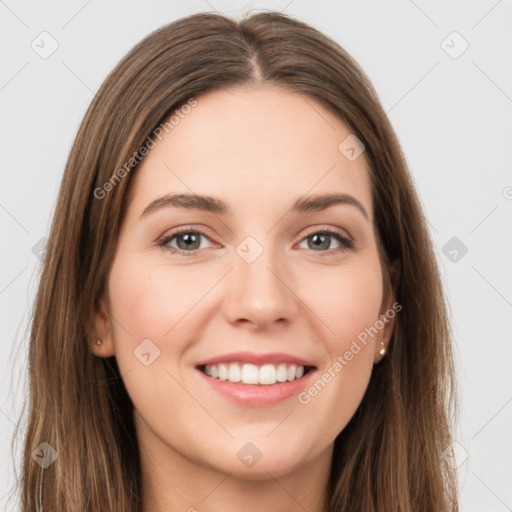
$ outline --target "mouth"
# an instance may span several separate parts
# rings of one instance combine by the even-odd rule
[[[260,365],[235,361],[214,364],[206,364],[198,365],[196,368],[209,378],[220,381],[224,381],[228,383],[256,386],[277,386],[303,379],[317,367],[292,363],[266,364]]]
[[[215,356],[196,363],[195,370],[202,383],[206,385],[208,389],[224,399],[243,407],[269,407],[278,405],[296,397],[311,383],[318,371],[317,366],[313,365],[313,361],[293,354],[281,352],[261,352],[239,351]]]

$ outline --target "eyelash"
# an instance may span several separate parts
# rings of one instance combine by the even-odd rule
[[[356,247],[354,240],[344,235],[344,231],[333,228],[322,229],[308,233],[301,240],[301,242],[313,235],[317,235],[319,234],[331,236],[337,240],[342,245],[334,250],[322,251],[313,251],[319,253],[320,256],[330,256],[346,250],[354,250]],[[192,256],[202,249],[198,249],[191,251],[186,251],[168,246],[169,242],[181,234],[198,234],[202,235],[210,240],[209,235],[200,229],[186,227],[177,230],[162,238],[157,242],[158,246],[168,250],[173,254],[179,254],[188,256]]]

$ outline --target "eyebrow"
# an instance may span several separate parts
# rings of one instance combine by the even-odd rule
[[[208,212],[218,215],[232,215],[233,213],[229,205],[220,199],[209,196],[198,195],[194,194],[168,194],[156,199],[147,205],[140,216],[141,219],[153,212],[164,207],[173,206],[179,207],[184,209],[197,210]],[[354,197],[348,194],[332,193],[309,196],[302,196],[297,199],[290,210],[294,213],[319,212],[336,205],[350,205],[356,207],[368,221],[370,217],[363,205]]]

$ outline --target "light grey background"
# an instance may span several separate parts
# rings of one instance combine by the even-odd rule
[[[119,59],[145,35],[164,24],[194,12],[215,10],[237,16],[250,8],[278,9],[304,20],[334,38],[358,61],[375,85],[401,141],[428,218],[451,304],[461,396],[460,423],[455,433],[463,512],[503,512],[512,508],[512,404],[511,366],[512,356],[512,232],[512,151],[512,4],[511,0],[459,1],[312,1],[240,2],[215,0],[183,2],[156,0],[146,2],[85,0],[37,2],[0,0],[1,73],[0,77],[1,161],[0,215],[1,237],[0,309],[1,316],[0,481],[0,510],[15,510],[8,494],[14,484],[11,454],[11,439],[21,412],[28,337],[26,331],[39,270],[36,244],[47,235],[65,162],[79,123],[96,90]],[[57,43],[59,48],[45,60],[39,55]]]

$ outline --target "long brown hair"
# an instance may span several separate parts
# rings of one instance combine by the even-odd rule
[[[150,34],[124,57],[100,87],[81,124],[66,165],[53,220],[32,319],[29,354],[29,397],[27,426],[20,479],[22,512],[44,511],[141,512],[140,463],[130,401],[114,358],[98,358],[89,351],[94,315],[106,285],[139,154],[154,130],[192,97],[206,91],[253,83],[265,83],[280,86],[322,103],[342,119],[365,145],[365,156],[370,175],[375,216],[374,221],[383,262],[399,261],[401,272],[395,298],[403,308],[397,316],[387,356],[374,368],[368,388],[356,414],[335,440],[329,485],[328,512],[441,512],[458,510],[456,471],[442,457],[449,448],[456,407],[455,385],[450,328],[440,276],[422,208],[394,131],[368,78],[355,62],[337,43],[303,22],[277,12],[257,12],[238,20],[211,13],[200,13],[176,21]],[[50,461],[52,453],[45,442],[59,455],[46,469],[36,463],[35,450]]]

